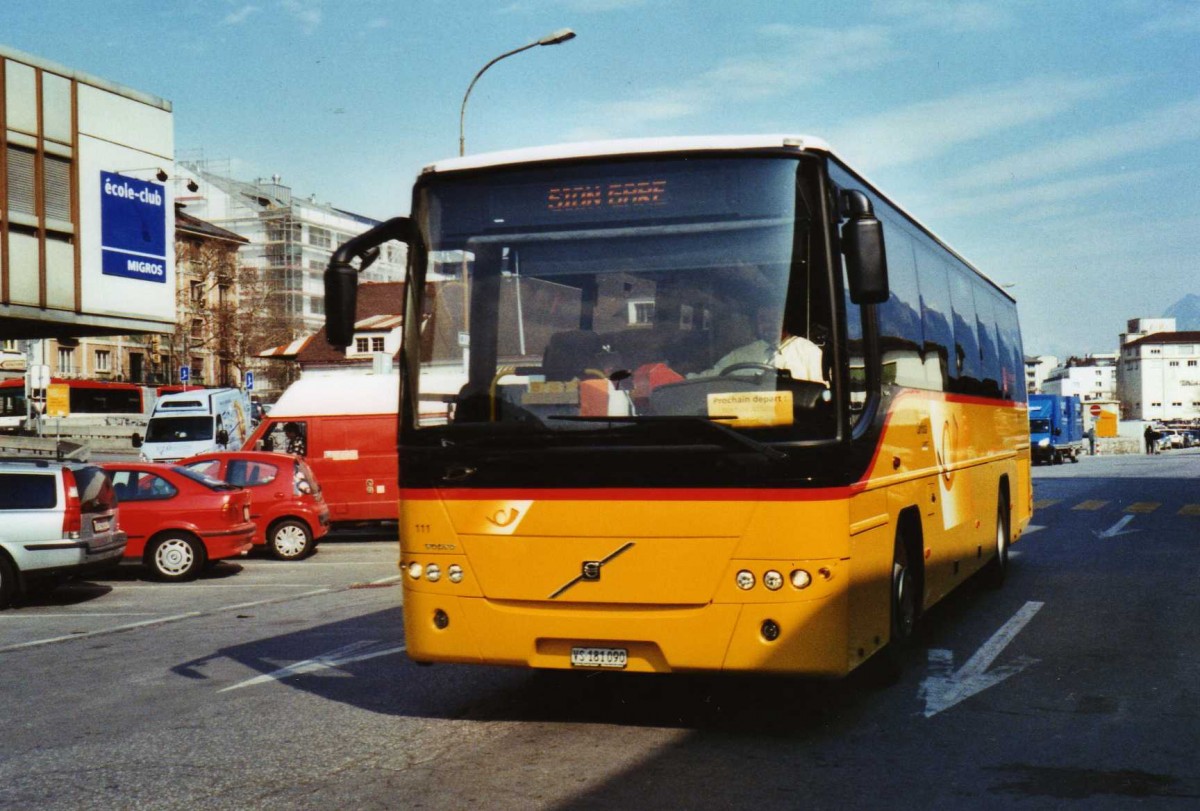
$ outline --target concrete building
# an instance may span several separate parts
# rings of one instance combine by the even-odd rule
[[[241,250],[239,260],[244,268],[254,268],[262,281],[262,294],[256,302],[253,297],[244,297],[256,310],[275,321],[252,354],[319,331],[324,325],[324,294],[323,273],[334,250],[346,240],[373,227],[379,221],[318,201],[315,196],[299,197],[278,177],[245,181],[232,178],[227,162],[196,160],[177,163],[176,192],[188,213],[245,238],[249,243]],[[363,282],[395,282],[403,280],[406,257],[406,247],[398,242],[385,245],[378,260],[360,276]],[[257,366],[258,386],[269,396],[282,390],[289,378],[279,377],[280,366]],[[189,193],[183,185],[190,181],[197,189]]]
[[[172,106],[165,100],[11,49],[0,47],[0,190],[4,197],[0,212],[0,340],[164,332],[173,329],[175,267],[168,239],[173,230],[172,190],[164,183],[173,167],[174,147]]]
[[[1117,398],[1117,353],[1090,354],[1082,358],[1072,357],[1051,371],[1042,384],[1041,393],[1069,396],[1075,395],[1086,401],[1111,401]]]
[[[1200,331],[1176,332],[1174,319],[1131,319],[1121,338],[1122,342],[1118,370],[1118,388],[1123,420],[1200,420]]]
[[[1046,379],[1058,365],[1058,357],[1050,355],[1041,355],[1037,356],[1025,356],[1024,360],[1026,377],[1026,387],[1028,393],[1043,393],[1043,385]]]

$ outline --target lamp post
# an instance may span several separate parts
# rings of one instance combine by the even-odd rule
[[[459,155],[463,156],[465,152],[465,112],[469,96],[478,79],[493,65],[505,58],[530,49],[537,46],[553,45],[565,42],[576,37],[575,32],[570,29],[560,29],[540,39],[499,55],[494,58],[482,67],[473,78],[464,95],[460,112],[460,124]]]

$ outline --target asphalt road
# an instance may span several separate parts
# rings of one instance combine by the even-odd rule
[[[5,674],[5,728],[0,740],[0,806],[7,808],[819,808],[1193,808],[1200,798],[1200,449],[1147,457],[1097,457],[1035,471],[1035,529],[1016,545],[1008,584],[996,593],[968,583],[924,617],[902,681],[883,690],[854,677],[837,683],[784,679],[534,673],[496,668],[417,667],[404,657],[394,543],[371,539],[327,542],[311,560],[289,565],[255,557],[220,566],[195,584],[146,583],[134,572],[60,590],[33,605],[0,614],[0,662]]]

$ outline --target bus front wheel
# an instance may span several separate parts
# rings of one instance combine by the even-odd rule
[[[889,597],[890,625],[890,639],[864,668],[868,684],[877,687],[885,687],[895,685],[902,677],[904,653],[912,637],[919,611],[920,576],[916,568],[919,564],[919,558],[914,558],[915,552],[908,542],[906,531],[902,525],[895,538]]]

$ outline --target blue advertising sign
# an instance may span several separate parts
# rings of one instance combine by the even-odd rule
[[[167,229],[165,185],[101,171],[101,238],[103,274],[162,283],[166,283]]]

